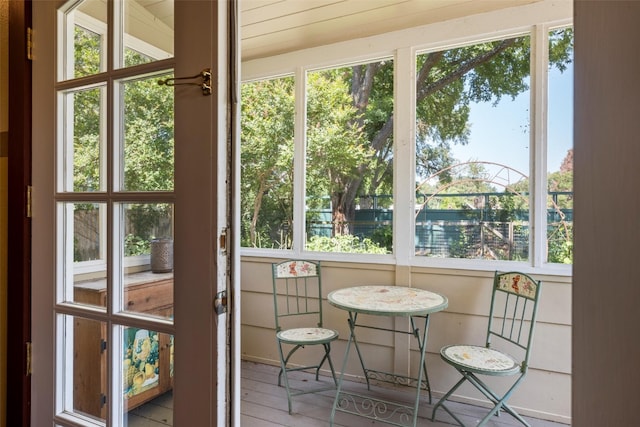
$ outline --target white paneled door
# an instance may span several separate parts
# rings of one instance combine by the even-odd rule
[[[33,120],[32,387],[32,426],[135,426],[139,416],[152,404],[158,420],[177,426],[230,426],[238,416],[231,410],[237,373],[234,307],[230,306],[238,274],[233,215],[235,116],[236,62],[234,2],[166,0],[45,0],[33,2]]]

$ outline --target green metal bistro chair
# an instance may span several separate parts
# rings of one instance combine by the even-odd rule
[[[530,426],[514,409],[507,405],[507,401],[527,374],[540,294],[541,283],[525,274],[517,272],[495,272],[486,339],[486,344],[482,346],[462,344],[445,346],[440,351],[442,359],[456,369],[463,376],[440,400],[433,408],[432,421],[435,420],[436,412],[440,406],[446,411],[463,427],[463,423],[445,404],[452,394],[466,381],[472,384],[494,404],[493,408],[477,425],[485,425],[493,415],[500,415],[501,410],[506,411],[526,426]],[[509,388],[501,397],[489,388],[487,384],[480,379],[478,375],[491,376],[517,376]]]
[[[329,365],[335,387],[338,383],[330,354],[330,343],[338,338],[338,332],[334,330],[323,327],[321,274],[320,263],[301,260],[289,260],[279,263],[272,264],[273,289],[275,316],[276,335],[281,366],[278,378],[279,387],[283,378],[287,393],[289,414],[292,414],[292,396],[335,389],[334,385],[330,387],[295,390],[291,387],[288,372],[314,369],[317,382],[319,378],[319,371],[326,361]],[[323,346],[323,355],[318,364],[301,366],[290,364],[290,360],[294,353],[307,346]],[[285,357],[284,348],[290,348]]]

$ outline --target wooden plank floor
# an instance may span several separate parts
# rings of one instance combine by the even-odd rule
[[[277,386],[278,368],[273,366],[242,361],[241,408],[241,427],[274,427],[278,426],[297,427],[307,427],[328,426],[335,392],[330,391],[294,397],[292,415],[288,414],[285,388]],[[151,427],[172,426],[172,397],[170,392],[149,403],[129,412],[128,427]],[[455,425],[453,419],[443,410],[438,411],[435,423],[430,420],[432,405],[425,403],[420,407],[418,425],[438,427]],[[467,424],[473,426],[482,418],[487,410],[472,405],[449,403],[449,407]],[[343,413],[336,413],[334,426],[339,427],[361,427],[375,425],[384,426],[388,424]],[[386,396],[395,401],[410,401],[414,396],[406,387],[371,387],[378,396]],[[504,414],[487,423],[487,427],[500,427],[523,426],[508,414]],[[304,388],[317,385],[312,374],[297,371],[294,382],[296,387]],[[566,427],[566,424],[557,423],[525,417],[532,427]],[[343,390],[367,394],[366,384],[345,381]],[[319,382],[331,385],[330,381],[321,377]]]

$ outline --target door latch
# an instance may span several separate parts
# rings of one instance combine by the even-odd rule
[[[214,307],[216,314],[220,315],[225,313],[227,312],[228,302],[227,296],[227,292],[226,290],[218,293],[214,301]]]
[[[164,79],[158,80],[159,85],[173,86],[180,85],[193,85],[200,86],[204,95],[212,95],[212,72],[210,68],[204,69],[198,74],[192,76],[182,77],[172,77]],[[188,80],[194,80],[196,79],[201,79],[201,82],[193,82]]]
[[[227,253],[227,231],[226,227],[224,228],[223,228],[219,237],[219,244],[220,250],[223,255]]]

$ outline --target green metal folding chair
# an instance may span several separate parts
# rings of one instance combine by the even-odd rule
[[[289,414],[292,414],[292,397],[303,394],[312,393],[334,389],[337,385],[337,380],[333,364],[330,355],[330,343],[338,338],[338,332],[334,330],[323,328],[321,271],[320,263],[302,260],[290,260],[272,264],[273,290],[275,316],[276,336],[280,359],[281,367],[278,377],[279,387],[283,378],[287,393]],[[288,374],[293,371],[315,370],[316,381],[319,381],[319,372],[325,361],[328,362],[333,379],[334,386],[299,389],[292,389]],[[296,365],[290,363],[291,357],[299,350],[308,346],[322,346],[323,350],[321,359],[319,363],[310,365],[306,364]],[[288,347],[290,351],[285,355],[284,348]]]
[[[526,376],[529,364],[541,286],[541,282],[533,279],[529,275],[517,272],[495,272],[490,310],[485,346],[461,344],[444,346],[440,352],[442,359],[456,369],[463,376],[438,402],[433,409],[431,421],[435,420],[436,412],[440,407],[450,414],[460,426],[464,426],[463,422],[444,404],[460,386],[467,381],[473,385],[493,403],[493,408],[476,426],[485,425],[493,415],[500,415],[501,410],[506,411],[526,426],[530,426],[515,410],[506,403],[516,389]],[[512,384],[502,396],[491,390],[489,386],[479,378],[479,375],[490,376],[517,376]]]

